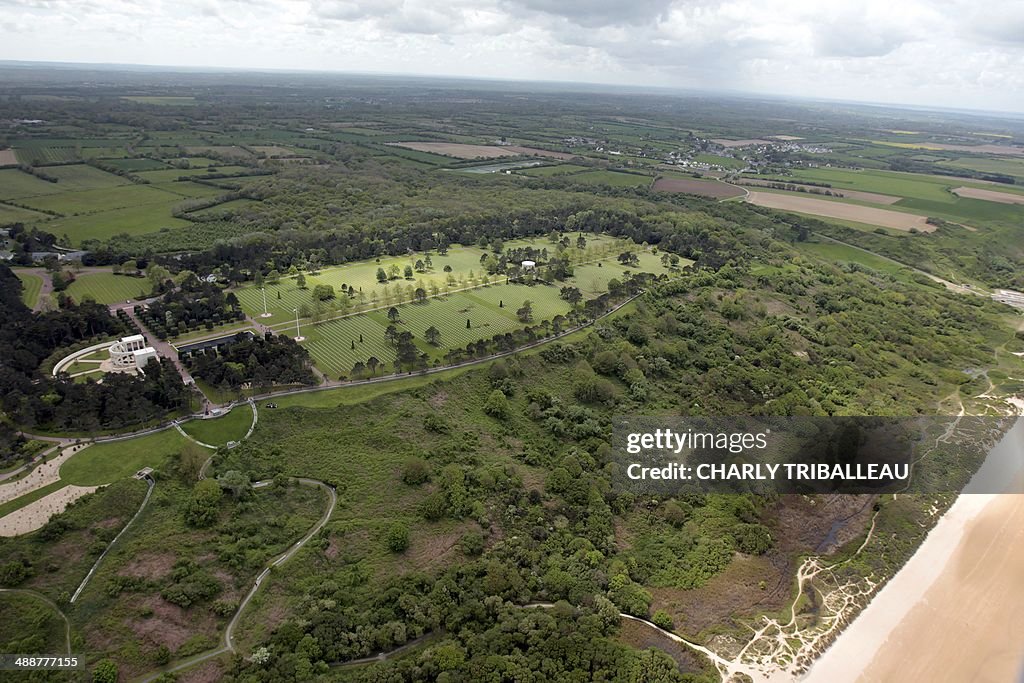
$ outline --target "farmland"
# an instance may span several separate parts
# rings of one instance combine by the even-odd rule
[[[660,177],[653,185],[653,190],[667,192],[677,192],[707,196],[715,198],[727,198],[743,195],[743,190],[728,184],[712,180],[706,180],[678,177]]]
[[[792,194],[756,191],[748,194],[745,200],[756,205],[776,209],[885,227],[903,231],[931,232],[936,228],[926,222],[927,217],[883,209]]]

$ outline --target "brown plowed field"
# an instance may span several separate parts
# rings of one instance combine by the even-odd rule
[[[1024,195],[996,191],[969,187],[960,187],[950,190],[959,197],[969,198],[1006,204],[1024,204]]]

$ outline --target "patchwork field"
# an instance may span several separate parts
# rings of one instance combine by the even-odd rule
[[[703,180],[692,178],[668,177],[660,177],[655,182],[652,189],[657,191],[685,193],[706,196],[714,198],[725,198],[743,195],[743,190],[723,182]]]
[[[46,214],[28,209],[3,203],[0,203],[0,226],[20,222],[24,223],[42,220],[49,218]]]
[[[852,199],[877,204],[890,205],[899,202],[902,197],[864,191],[845,189],[839,190],[835,189],[831,189],[832,193],[837,193],[844,198]],[[743,177],[741,184],[745,186],[765,187],[769,187],[776,181],[760,180],[751,178]],[[791,183],[794,185],[805,189],[809,192],[818,191],[825,189],[813,185],[809,185],[798,183]]]
[[[744,200],[757,205],[769,208],[851,221],[906,231],[913,229],[923,232],[933,232],[936,228],[925,221],[927,217],[877,208],[788,194],[753,191]]]
[[[148,279],[108,273],[85,273],[77,276],[74,282],[68,287],[67,292],[73,299],[80,302],[86,297],[90,297],[97,302],[103,304],[110,304],[148,295],[153,289]]]
[[[58,235],[67,234],[74,245],[80,245],[86,239],[107,239],[123,233],[130,234],[139,234],[156,232],[164,228],[171,228],[191,225],[187,220],[172,217],[171,212],[172,207],[181,202],[182,197],[175,197],[169,201],[95,213],[83,216],[75,216],[55,219],[45,223],[46,230]]]

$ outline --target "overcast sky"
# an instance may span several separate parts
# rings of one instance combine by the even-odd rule
[[[729,90],[854,100],[1024,112],[1024,2],[1017,0],[239,0],[0,0],[0,59],[375,72],[551,80]]]

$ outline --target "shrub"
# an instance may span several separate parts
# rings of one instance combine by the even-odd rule
[[[409,531],[408,526],[400,522],[395,522],[389,529],[386,536],[386,545],[392,552],[399,553],[403,552],[409,547]]]
[[[420,485],[430,480],[430,468],[428,463],[420,457],[411,457],[404,463],[402,474],[402,481],[409,485]]]

